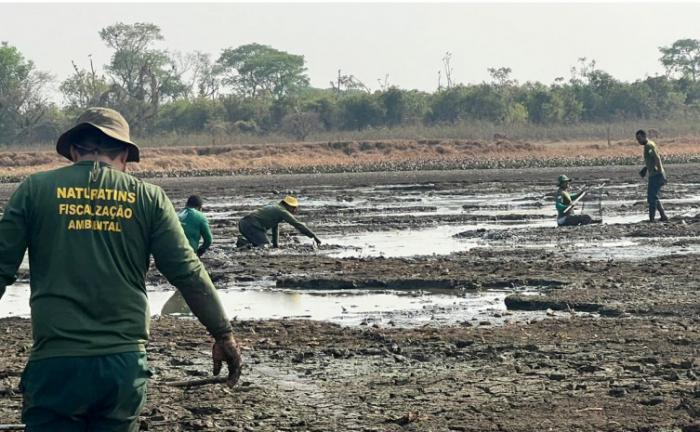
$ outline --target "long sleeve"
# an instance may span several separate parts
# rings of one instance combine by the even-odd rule
[[[232,330],[214,286],[202,263],[197,257],[187,241],[173,206],[163,191],[159,188],[159,194],[154,212],[154,228],[151,235],[151,252],[155,260],[156,267],[182,294],[191,310],[207,329],[212,336],[218,339]]]
[[[275,248],[279,247],[279,224],[278,224],[273,227],[272,228],[272,243]]]
[[[17,272],[29,243],[28,238],[30,230],[29,223],[30,200],[29,191],[29,179],[21,184],[10,199],[4,212],[2,219],[0,219],[0,299],[5,291],[5,287],[15,282]]]
[[[300,232],[308,237],[315,238],[315,234],[304,224],[296,219],[292,214],[287,211],[283,211],[283,216],[284,220],[291,225]]]
[[[213,239],[212,233],[207,219],[203,216],[201,226],[201,231],[200,233],[203,239],[203,244],[201,247],[202,250],[207,250],[211,246]]]

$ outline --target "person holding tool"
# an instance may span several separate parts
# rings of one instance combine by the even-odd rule
[[[275,248],[279,247],[279,224],[283,222],[287,222],[303,234],[313,239],[317,245],[321,245],[321,240],[304,224],[296,219],[294,215],[298,212],[299,204],[297,199],[292,196],[286,196],[280,203],[267,205],[244,217],[239,222],[239,230],[244,239],[255,247],[266,246],[270,244],[270,240],[267,236],[267,231],[272,230],[272,246]],[[243,246],[245,242],[239,239],[238,246]]]
[[[10,199],[0,222],[0,299],[7,285],[12,284],[27,249],[29,253],[33,346],[19,385],[23,395],[22,419],[28,432],[59,431],[138,431],[139,414],[145,404],[147,379],[150,375],[146,355],[150,314],[145,279],[151,254],[157,268],[183,295],[191,309],[215,340],[212,351],[214,374],[218,375],[224,361],[228,366],[228,385],[235,385],[241,373],[242,360],[239,348],[212,281],[184,235],[174,208],[162,189],[125,173],[127,162],[139,162],[139,147],[130,140],[128,123],[117,111],[105,108],[90,108],[78,119],[77,124],[58,138],[57,152],[74,163],[68,166],[32,175],[21,183]]]
[[[667,183],[666,173],[661,161],[658,148],[654,141],[648,140],[645,130],[638,130],[636,133],[636,139],[638,143],[644,147],[644,157],[645,165],[639,173],[642,178],[648,176],[647,197],[649,216],[649,222],[654,222],[657,209],[662,223],[668,220],[664,207],[658,197],[662,187]]]
[[[590,216],[585,214],[575,215],[574,210],[577,203],[588,193],[584,190],[578,193],[572,194],[569,193],[569,187],[572,180],[564,174],[558,177],[558,188],[555,205],[558,214],[557,223],[558,226],[574,226],[591,224],[598,223],[602,221],[595,220]]]

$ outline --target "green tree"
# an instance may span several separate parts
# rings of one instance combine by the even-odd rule
[[[183,71],[179,70],[176,62],[166,51],[155,49],[155,44],[163,39],[160,28],[156,24],[144,23],[127,24],[118,23],[102,29],[99,33],[100,37],[114,52],[106,69],[113,81],[110,90],[109,104],[122,111],[130,121],[133,129],[138,133],[142,133],[155,121],[161,103],[186,95],[188,90],[181,78]]]
[[[343,121],[343,128],[351,130],[361,130],[370,127],[375,127],[381,125],[385,116],[384,108],[375,96],[362,92],[361,93],[351,94],[340,99],[340,103],[341,117]]]
[[[229,48],[224,50],[218,60],[225,78],[224,83],[233,87],[237,94],[246,97],[272,97],[276,100],[297,92],[302,88],[308,86],[309,80],[306,73],[304,56],[291,54],[273,48],[269,46],[254,43],[234,48]]]
[[[659,50],[662,55],[660,60],[669,74],[678,73],[683,77],[689,79],[694,82],[696,82],[700,73],[700,40],[694,39],[681,39],[676,41],[669,47],[660,47]]]
[[[90,57],[90,70],[80,68],[73,62],[74,73],[60,84],[59,89],[63,95],[66,103],[66,109],[73,115],[78,115],[88,107],[105,105],[105,99],[110,88],[106,78],[102,75],[98,75]]]
[[[319,114],[315,112],[294,112],[286,115],[282,120],[282,131],[298,140],[303,141],[312,133],[320,131],[322,127],[322,125]]]
[[[51,80],[51,76],[46,73],[36,70],[33,62],[25,59],[19,50],[5,42],[0,43],[0,143],[9,143],[27,140],[32,134],[33,129],[44,121],[49,107],[43,93],[45,87]]]

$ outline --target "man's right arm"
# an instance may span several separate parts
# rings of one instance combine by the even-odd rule
[[[162,190],[158,189],[154,211],[152,229],[150,241],[152,254],[157,268],[182,294],[191,310],[215,339],[220,339],[232,331],[215,288],[207,272],[187,241],[173,206]]]
[[[25,180],[19,187],[12,196],[6,207],[3,216],[0,220],[0,299],[3,296],[6,286],[12,284],[16,279],[16,273],[21,263],[28,245],[29,221],[29,188],[28,184],[29,180]]]
[[[227,384],[233,387],[240,377],[243,362],[238,345],[233,337],[230,323],[226,316],[215,288],[203,265],[190,246],[172,204],[159,187],[156,193],[150,240],[151,250],[157,267],[166,278],[180,291],[191,310],[216,340],[212,350],[213,366],[214,375],[218,375],[222,367],[222,362],[226,362],[228,366]]]

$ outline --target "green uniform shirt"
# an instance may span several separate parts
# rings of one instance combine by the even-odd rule
[[[31,295],[30,300],[34,343],[30,360],[64,356],[89,356],[144,350],[149,334],[149,311],[145,280],[151,253],[160,272],[192,302],[193,310],[213,336],[223,335],[231,330],[210,278],[185,237],[173,206],[161,188],[143,182],[129,175],[103,164],[95,183],[88,179],[94,163],[89,161],[30,176],[18,188],[11,198],[0,222],[0,297],[8,285],[14,282],[18,268],[28,247],[29,254]]]
[[[656,145],[653,141],[648,140],[644,147],[644,158],[647,171],[648,178],[655,176],[660,174],[665,176],[665,171],[661,162],[659,153],[658,149]],[[657,157],[659,160],[659,165],[661,169],[657,171],[656,162]]]
[[[315,237],[315,234],[304,224],[296,219],[292,214],[279,204],[271,204],[257,210],[249,215],[254,225],[264,231],[272,229],[273,239],[273,245],[278,247],[279,229],[279,224],[286,221],[300,232],[308,237]]]
[[[212,245],[212,235],[209,224],[205,215],[201,212],[193,208],[184,208],[178,215],[178,217],[191,247],[196,252],[199,248],[199,241],[201,237],[203,241],[202,249],[206,250]]]
[[[566,190],[560,188],[557,193],[555,205],[556,209],[558,213],[558,217],[562,217],[566,215],[564,212],[571,204],[575,199],[577,199],[580,194],[574,194],[570,195]]]

